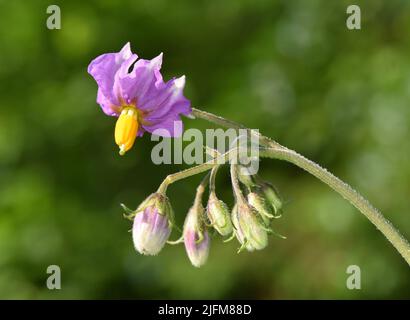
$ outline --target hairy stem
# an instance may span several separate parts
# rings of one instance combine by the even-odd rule
[[[222,164],[226,163],[230,158],[238,156],[239,150],[238,148],[234,148],[225,153],[218,156],[202,164],[183,170],[173,174],[168,175],[163,181],[159,187],[157,192],[165,194],[168,186],[175,182],[189,177],[209,170]]]
[[[247,130],[248,134],[256,136],[262,144],[272,146],[279,146],[279,144],[273,140],[267,137],[260,135],[258,131],[253,130],[246,127],[241,124],[235,122],[213,114],[208,112],[203,111],[192,107],[192,112],[195,117],[203,119],[213,123],[227,128],[240,129]]]
[[[216,177],[219,167],[220,166],[216,166],[212,168],[210,176],[209,185],[209,189],[211,193],[214,192],[215,192],[216,186]]]
[[[398,251],[410,266],[410,246],[408,242],[392,224],[382,214],[382,213],[372,206],[367,200],[351,187],[328,171],[317,164],[294,151],[283,146],[269,138],[265,137],[254,131],[234,122],[201,110],[193,109],[193,114],[197,117],[225,127],[248,130],[249,134],[258,135],[261,144],[268,148],[261,148],[260,156],[273,158],[287,161],[305,170],[329,186],[352,204],[376,226]]]
[[[230,172],[232,185],[236,201],[239,203],[241,203],[246,202],[246,201],[243,195],[241,188],[240,189],[237,173],[237,165],[233,164],[231,164],[230,167]]]
[[[195,207],[196,206],[200,205],[202,208],[202,201],[203,195],[207,186],[209,182],[209,179],[210,173],[209,173],[205,175],[200,184],[198,185],[194,202]]]
[[[292,163],[305,170],[332,188],[352,204],[373,223],[392,244],[396,248],[410,266],[410,246],[408,242],[388,220],[362,196],[357,191],[325,169],[317,164],[294,151],[286,148],[269,148],[264,155],[277,159],[284,160]]]

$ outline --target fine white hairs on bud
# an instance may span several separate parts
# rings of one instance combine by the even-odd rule
[[[147,255],[154,255],[158,254],[165,244],[168,239],[171,232],[173,215],[172,208],[168,199],[164,194],[154,193],[147,198],[137,209],[134,219],[132,231],[133,242],[136,249],[139,253]]]
[[[264,196],[264,194],[256,190],[254,191],[249,193],[247,196],[248,203],[256,210],[262,219],[266,226],[270,226],[270,219],[275,217],[272,213],[272,207],[269,202],[267,202]]]
[[[235,233],[238,240],[242,245],[239,251],[243,250],[245,248],[249,251],[259,250],[263,249],[267,246],[268,242],[268,237],[266,229],[263,222],[256,211],[250,206],[246,202],[242,202],[235,205],[232,211],[232,221],[235,228]]]
[[[263,194],[266,200],[272,207],[274,211],[275,215],[280,215],[283,205],[282,201],[276,189],[270,183],[266,182],[261,182],[263,183],[259,184],[259,188]]]
[[[211,192],[208,200],[207,209],[207,215],[212,225],[217,231],[217,232],[223,236],[226,236],[231,234],[233,230],[230,214],[229,210],[227,206],[223,201],[218,199],[215,192]]]
[[[209,236],[204,220],[204,208],[199,204],[195,204],[189,211],[186,217],[184,225],[183,234],[184,242],[187,254],[193,266],[197,267],[201,267],[206,261],[208,257],[210,245],[210,240]]]

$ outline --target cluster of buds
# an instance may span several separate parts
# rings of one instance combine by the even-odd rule
[[[133,220],[132,236],[135,248],[139,253],[146,255],[157,255],[167,242],[171,244],[184,243],[188,258],[195,267],[202,267],[208,258],[211,241],[210,232],[210,227],[228,240],[236,238],[240,244],[239,252],[245,249],[249,251],[260,250],[266,247],[268,243],[268,234],[272,233],[271,225],[272,220],[281,216],[282,202],[277,192],[273,186],[256,176],[249,175],[246,170],[235,165],[235,170],[230,172],[237,184],[233,183],[236,202],[231,212],[226,204],[216,196],[215,183],[216,167],[211,171],[210,178],[205,177],[197,189],[196,196],[193,204],[186,215],[181,238],[173,242],[168,240],[174,225],[174,214],[169,200],[165,193],[159,191],[150,195],[135,211],[131,211],[127,217]],[[209,181],[210,186],[209,197],[205,209],[202,203],[202,198]]]
[[[260,179],[257,175],[252,176],[245,168],[240,167],[238,171],[238,178],[245,188],[246,198],[241,195],[237,196],[237,202],[232,211],[232,221],[234,225],[236,238],[242,245],[238,251],[245,249],[251,251],[264,249],[268,243],[268,234],[273,233],[271,227],[271,223],[273,219],[281,217],[282,207],[282,202],[275,188],[269,183]],[[243,192],[238,190],[236,192]]]

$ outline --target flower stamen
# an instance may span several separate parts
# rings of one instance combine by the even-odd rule
[[[115,141],[120,150],[118,154],[123,155],[129,150],[130,150],[134,143],[138,132],[139,125],[138,118],[138,114],[137,110],[133,107],[124,107],[116,123],[115,130]]]

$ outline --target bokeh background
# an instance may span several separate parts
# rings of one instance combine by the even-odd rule
[[[95,1],[2,1],[0,8],[0,299],[188,298],[321,299],[410,298],[410,272],[405,262],[382,235],[355,209],[327,187],[292,165],[272,160],[261,162],[261,175],[276,185],[286,202],[284,217],[275,223],[275,230],[287,236],[287,241],[272,236],[268,248],[259,252],[237,254],[238,242],[223,243],[220,237],[214,237],[208,263],[200,270],[191,266],[182,246],[167,246],[157,257],[143,257],[134,251],[129,231],[130,222],[122,218],[121,201],[133,208],[156,189],[165,176],[184,167],[176,165],[155,166],[151,161],[150,151],[155,144],[145,135],[125,157],[120,157],[113,139],[114,118],[106,117],[95,102],[97,86],[86,70],[88,63],[99,54],[118,51],[128,40],[139,56],[149,59],[164,51],[163,73],[166,79],[183,74],[187,77],[186,94],[194,105],[255,128],[323,165],[359,190],[397,226],[406,237],[410,239],[410,144],[409,140],[410,118],[410,2],[377,0],[355,1],[362,9],[362,30],[351,31],[346,28],[346,8],[350,1],[304,0],[167,1],[163,0]],[[197,176],[173,185],[169,192],[180,225],[193,200],[194,190],[201,177]],[[60,265],[62,273],[62,289],[51,291],[46,288],[47,265]],[[46,29],[47,7],[52,4],[60,5],[62,15],[62,30]],[[348,265],[360,265],[362,290],[347,290],[346,285]],[[222,171],[218,178],[218,194],[231,205],[232,198],[227,171]],[[213,126],[200,120],[185,119],[186,127],[205,129]]]

